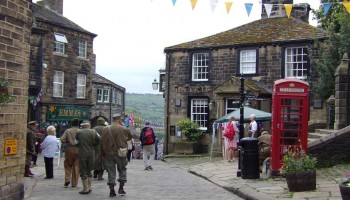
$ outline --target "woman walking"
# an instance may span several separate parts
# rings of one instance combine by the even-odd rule
[[[48,127],[47,128],[47,136],[44,140],[42,144],[41,143],[42,155],[44,156],[44,160],[45,164],[46,175],[45,179],[50,179],[54,178],[53,169],[53,160],[55,153],[55,152],[59,150],[59,144],[56,137],[56,129],[54,126],[50,126]]]
[[[233,117],[232,116],[229,120],[228,124],[224,131],[227,132],[233,132],[233,138],[227,138],[226,136],[225,141],[226,155],[228,162],[232,162],[235,160],[232,160],[236,157],[235,152],[237,148],[237,144],[236,133],[238,130],[237,126],[236,125],[235,118]]]

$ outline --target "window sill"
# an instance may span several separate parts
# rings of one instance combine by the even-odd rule
[[[53,52],[53,55],[64,57],[68,57],[68,55],[61,53],[57,52]]]
[[[86,61],[90,61],[90,60],[84,57],[77,56],[76,59]]]

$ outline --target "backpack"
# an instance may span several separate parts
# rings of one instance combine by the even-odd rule
[[[147,129],[144,133],[143,131],[142,144],[145,145],[149,145],[154,144],[155,141],[153,136],[153,132],[151,128],[147,128]]]

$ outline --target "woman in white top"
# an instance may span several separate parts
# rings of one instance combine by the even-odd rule
[[[42,152],[41,152],[44,157],[45,165],[46,175],[45,179],[50,179],[54,178],[53,173],[53,159],[56,151],[57,152],[59,149],[59,144],[56,137],[56,129],[54,126],[51,126],[47,127],[47,136],[44,140],[41,145]]]

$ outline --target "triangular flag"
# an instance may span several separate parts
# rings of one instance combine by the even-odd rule
[[[326,16],[330,8],[331,4],[332,3],[325,3],[323,4],[324,8],[324,16]]]
[[[232,6],[233,2],[225,2],[227,13],[228,14]]]
[[[294,4],[284,4],[285,10],[288,17],[289,19],[290,17],[291,12],[293,5]]]
[[[213,13],[219,0],[210,0],[211,8],[211,9]]]
[[[249,18],[250,13],[252,9],[253,5],[252,3],[245,3],[245,7]]]
[[[266,12],[266,13],[269,18],[272,10],[273,4],[264,4],[264,5]]]
[[[172,1],[174,7],[176,3],[176,0],[172,0]]]
[[[343,2],[343,4],[347,11],[350,13],[350,2]]]
[[[192,10],[194,10],[197,2],[197,0],[191,0]]]

